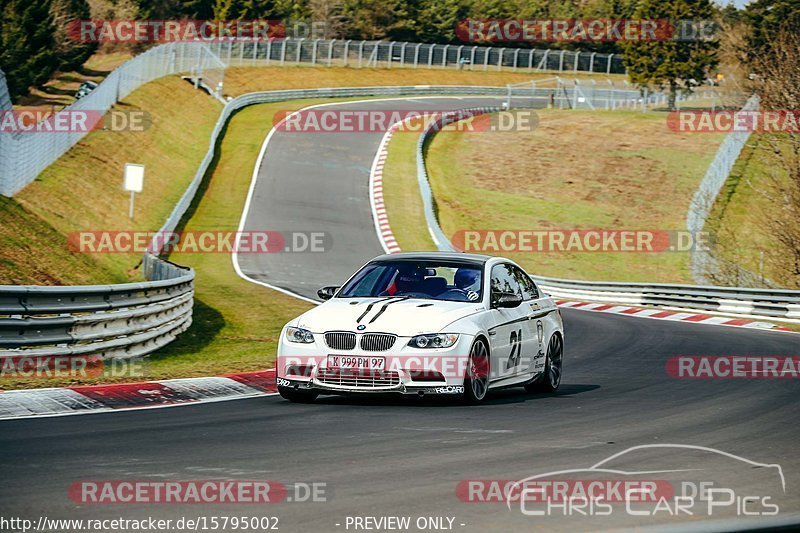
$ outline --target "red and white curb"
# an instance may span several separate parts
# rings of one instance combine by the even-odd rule
[[[261,371],[240,373],[217,377],[189,378],[147,382],[9,391],[0,393],[0,420],[39,417],[59,416],[196,404],[270,395],[276,393],[275,369]]]
[[[383,196],[383,172],[388,153],[387,146],[393,135],[400,127],[404,121],[399,121],[391,126],[382,138],[371,169],[369,182],[370,192],[370,199],[374,222],[379,240],[386,253],[397,253],[401,251],[390,226]]]
[[[791,329],[768,322],[744,318],[736,318],[689,312],[631,307],[627,305],[608,304],[595,302],[564,300],[556,300],[556,304],[560,307],[578,309],[588,311],[609,313],[646,318],[707,324],[784,331],[792,331]]]

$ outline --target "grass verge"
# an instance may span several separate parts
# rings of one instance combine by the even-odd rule
[[[722,135],[689,135],[667,130],[663,113],[540,110],[538,127],[532,131],[471,133],[454,131],[439,133],[427,149],[428,170],[442,228],[448,237],[463,229],[553,230],[558,229],[684,230],[685,213],[694,192],[722,139]],[[688,253],[669,252],[661,253],[606,252],[602,254],[586,252],[518,253],[494,249],[490,253],[509,256],[530,271],[540,275],[595,280],[692,282],[688,268]],[[411,168],[417,135],[397,134],[389,144],[389,159],[384,170],[384,189],[390,224],[402,249],[429,249],[433,246],[427,233],[416,183],[416,168]]]

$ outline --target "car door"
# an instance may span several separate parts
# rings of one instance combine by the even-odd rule
[[[512,265],[512,273],[519,284],[523,295],[523,302],[520,307],[524,308],[528,315],[531,334],[529,338],[529,346],[525,347],[531,355],[526,361],[527,365],[520,368],[520,372],[527,373],[538,373],[544,371],[547,333],[549,329],[547,321],[547,317],[552,307],[546,297],[540,292],[535,284],[525,272],[519,267]]]
[[[530,307],[524,303],[512,308],[498,308],[494,304],[502,293],[513,293],[524,299],[522,287],[517,280],[514,270],[515,266],[509,263],[499,263],[492,267],[490,281],[490,314],[491,326],[489,330],[492,358],[491,373],[493,381],[507,379],[521,373],[529,372],[537,352],[536,329],[531,330],[530,317]]]

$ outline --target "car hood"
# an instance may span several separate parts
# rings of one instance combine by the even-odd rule
[[[438,301],[426,299],[417,299],[387,298],[334,298],[301,315],[293,325],[318,333],[329,331],[378,332],[394,333],[400,336],[411,336],[423,333],[432,333],[439,332],[454,321],[483,310],[482,304],[471,302]],[[359,325],[363,325],[364,329],[357,329]]]

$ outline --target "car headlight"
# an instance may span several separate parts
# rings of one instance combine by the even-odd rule
[[[286,338],[289,342],[302,343],[309,344],[314,342],[314,338],[313,333],[305,329],[293,327],[288,327],[286,330]]]
[[[408,346],[416,348],[447,348],[453,346],[458,339],[458,334],[446,333],[442,333],[438,334],[428,334],[418,335],[412,338],[409,343]]]

